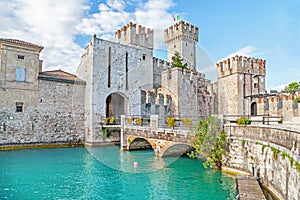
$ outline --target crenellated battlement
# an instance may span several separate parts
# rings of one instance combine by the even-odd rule
[[[165,70],[171,67],[171,63],[167,61],[157,58],[153,57],[153,68],[157,68],[162,69],[159,71],[164,70]]]
[[[260,75],[265,76],[266,74],[266,60],[255,58],[243,56],[239,56],[237,55],[235,56],[219,62],[219,63],[216,64],[217,69],[218,77],[221,77],[230,75],[234,73],[246,73],[256,75]]]
[[[283,116],[284,121],[291,121],[295,118],[299,118],[300,116],[300,109],[299,105],[300,103],[295,102],[294,100],[296,97],[296,95],[290,94],[278,94],[275,96],[270,96],[258,98],[256,100],[258,110],[258,114],[262,115],[279,116]],[[300,95],[300,92],[297,94]]]
[[[148,48],[153,49],[153,43],[154,31],[149,28],[143,27],[140,25],[133,24],[132,22],[131,22],[124,26],[120,29],[115,32],[115,41],[118,43],[126,45],[135,45],[144,47]]]
[[[184,37],[187,39],[195,41],[196,43],[198,42],[199,28],[186,22],[182,21],[181,21],[177,23],[164,30],[164,38],[166,43],[170,42],[169,41],[174,39],[179,36]]]

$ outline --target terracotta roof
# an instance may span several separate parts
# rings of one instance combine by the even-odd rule
[[[35,47],[40,49],[40,52],[43,48],[44,47],[31,43],[20,40],[14,39],[4,38],[0,38],[0,42],[5,42],[17,44],[25,46]]]
[[[69,73],[61,70],[60,69],[58,70],[47,71],[41,72],[39,74],[39,79],[52,81],[65,82],[73,83],[75,82],[80,83],[84,83],[86,82],[80,79],[75,75]]]

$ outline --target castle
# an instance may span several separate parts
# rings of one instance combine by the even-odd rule
[[[184,21],[180,21],[164,30],[164,37],[168,52],[168,61],[163,60],[153,57],[153,43],[154,31],[131,22],[115,32],[115,42],[107,41],[93,36],[86,47],[77,71],[77,76],[58,70],[42,72],[42,61],[38,58],[43,47],[23,41],[11,39],[0,39],[0,144],[50,143],[57,142],[84,142],[88,144],[101,143],[104,139],[99,125],[105,117],[115,116],[117,120],[120,115],[143,116],[158,115],[162,119],[171,116],[192,118],[196,120],[201,116],[206,116],[214,114],[231,115],[244,115],[255,116],[265,114],[282,115],[286,121],[300,116],[298,104],[292,103],[293,96],[285,97],[284,95],[270,96],[265,93],[266,60],[236,56],[223,61],[216,64],[218,81],[214,84],[201,73],[196,70],[196,46],[198,42],[199,28]],[[183,63],[187,63],[189,69],[183,69],[172,66],[171,59],[177,50],[183,59]]]

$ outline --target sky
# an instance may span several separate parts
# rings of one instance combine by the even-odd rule
[[[267,89],[283,89],[289,82],[300,81],[300,0],[253,0],[249,1],[231,0],[131,0],[125,1],[117,0],[0,0],[0,38],[9,38],[22,40],[43,46],[44,48],[39,57],[43,60],[43,71],[59,69],[75,74],[85,47],[94,34],[99,38],[114,41],[114,32],[123,26],[131,22],[153,29],[155,33],[154,56],[166,60],[166,48],[163,38],[163,30],[174,24],[174,16],[179,15],[182,20],[199,27],[199,41],[197,47],[197,69],[206,74],[206,78],[216,81],[216,63],[234,55],[239,55],[265,59],[267,63],[267,74],[266,79]]]

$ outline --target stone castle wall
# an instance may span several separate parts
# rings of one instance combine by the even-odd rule
[[[267,97],[259,98],[256,99],[258,114],[260,115],[281,116],[283,117],[283,121],[286,122],[291,122],[300,124],[300,103],[294,101],[295,95],[291,95],[293,94],[288,95],[283,94],[281,95],[271,96]],[[299,94],[300,96],[300,91]]]
[[[73,143],[84,142],[84,89],[85,85],[64,83],[52,81],[39,80],[39,92],[34,96],[28,96],[29,100],[36,103],[37,107],[26,107],[25,103],[23,112],[16,112],[15,108],[6,106],[1,101],[0,112],[0,144],[52,143]]]
[[[256,96],[260,95],[265,94],[265,85],[266,65],[266,61],[261,59],[252,58],[239,56],[236,56],[226,60],[220,62],[216,64],[217,69],[218,85],[218,90],[217,94],[218,102],[218,113],[228,115],[244,115],[242,114],[251,115],[251,106],[255,101]]]
[[[295,164],[300,162],[300,134],[299,130],[296,131],[291,129],[282,127],[258,126],[249,126],[245,127],[237,125],[234,126],[230,125],[225,126],[225,131],[227,134],[227,140],[228,140],[226,153],[223,159],[223,166],[233,168],[254,174],[255,176],[260,177],[264,184],[265,185],[274,190],[281,199],[288,199],[295,200],[300,199],[300,192],[299,194],[300,187],[299,183],[300,179],[299,172],[296,168]]]

